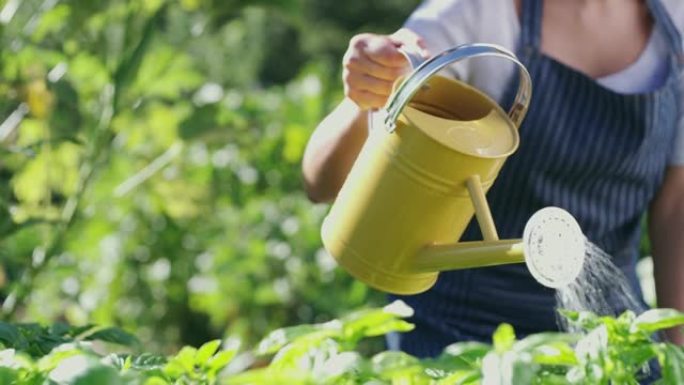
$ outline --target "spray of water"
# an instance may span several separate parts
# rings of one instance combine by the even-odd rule
[[[576,280],[565,286],[558,289],[556,293],[557,307],[574,311],[589,311],[602,316],[616,316],[629,309],[640,314],[644,309],[640,301],[636,297],[623,272],[611,262],[611,257],[600,248],[586,239],[586,254],[583,268]],[[560,315],[558,321],[560,327],[565,330],[577,331]]]

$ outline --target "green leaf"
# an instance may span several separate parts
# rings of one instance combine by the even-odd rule
[[[634,367],[640,367],[645,364],[650,360],[656,357],[657,353],[655,345],[650,341],[644,341],[642,342],[635,342],[630,345],[620,346],[621,353],[620,358],[623,364]]]
[[[460,342],[449,345],[444,349],[444,353],[440,356],[440,360],[460,364],[464,363],[469,367],[475,367],[484,357],[488,353],[493,349],[490,345],[478,342],[468,341],[464,342]],[[454,358],[459,360],[455,362]]]
[[[82,363],[90,364],[89,358],[83,352],[72,346],[72,349],[60,349],[42,357],[38,361],[38,366],[39,370],[46,373],[51,371],[54,369],[61,368],[57,371],[63,374],[69,372],[69,364],[76,362],[80,366],[85,365]],[[73,365],[70,369],[73,370]]]
[[[391,379],[396,376],[402,376],[423,371],[419,359],[406,353],[399,351],[386,351],[375,355],[372,359],[373,371],[385,379]]]
[[[310,335],[317,334],[321,331],[327,331],[323,334],[331,336],[338,334],[341,326],[340,322],[329,322],[329,323],[318,325],[300,325],[278,329],[268,334],[258,345],[256,349],[256,354],[261,355],[265,355],[274,353],[286,345],[300,338]]]
[[[307,359],[307,357],[333,354],[340,351],[340,346],[336,341],[330,338],[330,331],[322,330],[318,332],[301,337],[287,345],[276,354],[272,360],[271,367],[276,368],[288,368],[296,366],[300,362]]]
[[[144,383],[144,385],[169,385],[170,383],[164,379],[160,377],[156,376],[152,376],[154,377],[149,377]]]
[[[570,380],[564,375],[556,374],[554,373],[542,372],[537,375],[534,384],[537,385],[568,385]]]
[[[0,367],[0,384],[13,384],[18,380],[18,376],[17,371],[7,367]]]
[[[140,355],[133,357],[129,356],[130,360],[130,368],[145,370],[160,369],[167,363],[167,359],[165,357],[149,353],[144,353]]]
[[[492,351],[485,356],[482,362],[483,383],[488,384],[506,385],[531,384],[539,367],[532,362],[531,355],[524,353],[516,353],[512,351],[506,351],[500,354],[496,351]]]
[[[132,360],[131,356],[127,356],[121,364],[119,368],[118,369],[122,371],[128,370],[132,368]]]
[[[110,367],[104,366],[94,366],[86,371],[83,375],[79,376],[73,383],[75,385],[124,385],[124,382],[116,370]]]
[[[367,337],[371,337],[383,335],[387,334],[391,332],[405,332],[413,330],[416,327],[412,324],[403,320],[389,320],[381,324],[369,327],[365,329],[364,336]]]
[[[444,354],[462,359],[470,362],[474,362],[481,359],[492,350],[491,346],[481,342],[469,341],[459,342],[450,345],[444,348]]]
[[[539,367],[532,362],[521,360],[515,360],[512,364],[512,374],[510,383],[511,385],[526,384],[531,384],[536,376]]]
[[[216,353],[219,348],[221,344],[221,340],[213,340],[202,345],[198,350],[195,359],[195,364],[199,365],[204,366],[212,356]]]
[[[557,309],[558,313],[565,318],[570,321],[578,321],[581,314],[577,311],[573,311],[564,309]]]
[[[513,328],[510,324],[504,323],[499,326],[494,333],[492,337],[494,348],[497,352],[501,353],[510,350],[513,346],[516,339],[515,333]]]
[[[323,365],[316,367],[315,372],[321,374],[317,376],[321,383],[333,383],[336,379],[340,379],[346,376],[352,375],[352,376],[356,375],[365,368],[361,367],[364,363],[360,353],[354,352],[343,352],[338,354],[333,354],[327,359]]]
[[[481,375],[479,371],[469,370],[458,370],[437,381],[436,385],[462,385],[470,382],[475,381],[480,379]]]
[[[252,370],[236,375],[225,380],[225,384],[230,385],[267,385],[276,384],[299,385],[309,385],[315,383],[308,372],[296,369],[283,369],[275,371],[268,368],[261,368]]]
[[[560,315],[566,318],[571,323],[576,325],[580,327],[585,330],[591,330],[597,327],[603,323],[601,318],[592,312],[586,311],[576,312],[578,311],[571,311],[563,309],[559,309],[558,311]]]
[[[68,21],[69,16],[72,8],[65,4],[60,4],[42,14],[32,36],[35,42],[39,42],[44,40],[47,35],[56,34],[61,30]]]
[[[175,377],[180,376],[187,373],[192,373],[194,370],[195,358],[197,354],[197,349],[189,346],[184,346],[176,355],[175,357],[171,358],[164,369],[165,372],[170,375]]]
[[[623,325],[631,325],[634,321],[636,317],[635,313],[630,310],[628,310],[624,312],[617,318],[617,322]]]
[[[412,330],[415,326],[398,318],[407,317],[413,314],[413,310],[401,301],[396,301],[380,309],[370,309],[354,312],[342,318],[342,322],[344,326],[344,338],[353,343],[357,340],[364,337],[371,337],[385,334],[395,331],[403,332]]]
[[[16,347],[16,345],[20,343],[23,337],[20,333],[18,328],[14,325],[3,322],[0,322],[0,342],[4,344],[7,347]]]
[[[7,203],[0,201],[0,233],[3,238],[7,238],[13,233],[17,231],[21,228],[21,225],[16,224],[13,220],[9,208],[4,205]],[[2,281],[5,281],[4,276]]]
[[[309,136],[309,131],[305,126],[298,124],[289,124],[284,129],[284,136],[283,157],[287,162],[296,163],[300,161]]]
[[[575,350],[576,355],[582,364],[585,364],[597,361],[608,348],[609,340],[609,333],[605,325],[602,325],[592,330],[581,338],[576,345]]]
[[[175,358],[168,361],[162,370],[164,374],[172,379],[178,378],[182,376],[186,373],[187,369],[183,362]]]
[[[680,385],[684,376],[684,351],[682,347],[676,346],[669,344],[662,344],[660,347],[659,361],[661,366],[662,378],[662,385]]]
[[[83,340],[98,340],[117,344],[125,346],[136,346],[140,344],[140,341],[133,335],[119,328],[115,327],[107,327],[109,328],[100,329],[92,333],[85,336]]]
[[[530,335],[514,344],[512,350],[518,354],[523,353],[531,354],[533,362],[540,364],[551,365],[560,365],[567,366],[576,365],[578,362],[571,345],[579,341],[581,335],[552,332],[547,332]]]
[[[181,122],[178,127],[178,134],[183,140],[202,139],[209,139],[213,137],[216,139],[224,138],[224,140],[228,130],[222,128],[217,121],[218,107],[216,104],[210,104],[194,109],[191,115]]]
[[[519,341],[514,344],[513,349],[517,352],[528,352],[541,346],[546,345],[551,345],[559,343],[570,344],[575,343],[580,339],[580,335],[555,332],[544,332],[530,335]]]
[[[50,122],[51,138],[47,139],[55,141],[62,140],[74,141],[74,143],[80,143],[80,139],[75,136],[81,126],[83,118],[78,108],[79,99],[79,95],[68,80],[62,79],[61,81],[52,84],[51,88],[57,97],[55,106],[53,112],[50,116]]]
[[[229,363],[230,363],[235,356],[238,350],[225,350],[219,352],[207,362],[207,367],[209,371],[217,372],[221,370]]]
[[[121,61],[114,75],[115,85],[121,88],[126,88],[135,78],[138,74],[139,69],[156,31],[165,13],[166,6],[158,9],[147,21],[142,32],[141,38],[129,53],[125,59]]]
[[[57,322],[53,324],[48,328],[48,332],[51,334],[59,336],[63,336],[71,334],[72,329],[68,324],[61,322]]]
[[[544,365],[565,366],[573,366],[578,364],[578,360],[575,354],[575,350],[569,344],[562,342],[556,342],[536,347],[530,352],[533,357],[533,362]]]
[[[653,332],[678,326],[684,325],[684,313],[678,311],[673,309],[652,309],[645,312],[638,316],[634,321],[631,328],[632,333],[637,330],[647,332]]]

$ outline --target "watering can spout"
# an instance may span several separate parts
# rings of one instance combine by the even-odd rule
[[[547,207],[535,213],[526,224],[522,239],[462,242],[453,244],[431,245],[424,248],[419,252],[412,268],[421,273],[518,263],[526,263],[528,270],[539,283],[552,288],[559,288],[568,284],[575,280],[581,272],[585,256],[585,238],[575,219],[566,211],[556,207]]]
[[[482,241],[465,242],[445,245],[436,245],[428,246],[421,250],[415,261],[414,269],[418,272],[423,273],[472,268],[517,263],[521,263],[525,261],[524,247],[522,239],[514,239],[512,240]]]

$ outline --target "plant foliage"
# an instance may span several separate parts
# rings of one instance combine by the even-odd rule
[[[191,384],[264,385],[278,384],[325,385],[383,384],[420,385],[486,384],[509,385],[537,384],[542,385],[575,384],[579,385],[638,384],[649,376],[660,385],[679,385],[684,378],[684,348],[652,339],[653,332],[684,324],[684,314],[668,309],[655,309],[637,316],[628,311],[619,317],[600,317],[590,313],[563,312],[579,328],[577,333],[539,333],[517,340],[512,326],[503,323],[495,332],[491,343],[461,342],[450,345],[437,358],[419,359],[403,352],[385,351],[374,354],[363,354],[357,350],[360,340],[388,333],[409,331],[414,327],[402,319],[413,312],[400,301],[382,308],[362,310],[325,323],[287,327],[270,332],[254,349],[239,351],[238,344],[214,340],[195,348],[186,346],[169,358],[148,353],[102,354],[102,341],[135,349],[139,346],[133,337],[116,328],[101,329],[90,326],[75,328],[60,324],[48,328],[31,325],[0,324],[1,342],[6,349],[0,351],[0,382],[4,384]]]
[[[321,117],[340,98],[339,59],[351,35],[358,29],[381,31],[399,25],[418,0],[391,0],[376,3],[296,0],[226,1],[202,0],[0,0],[0,302],[0,319],[18,322],[54,322],[116,324],[163,349],[173,350],[184,344],[198,345],[212,338],[222,338],[226,329],[252,343],[269,330],[286,324],[313,323],[368,303],[380,303],[384,299],[336,269],[332,259],[320,249],[319,226],[326,207],[311,205],[304,195],[300,179],[300,161],[307,138]]]

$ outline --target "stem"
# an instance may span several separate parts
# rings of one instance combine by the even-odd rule
[[[30,292],[36,277],[54,256],[60,252],[69,229],[73,226],[84,195],[90,185],[95,172],[98,158],[109,151],[109,145],[104,146],[100,145],[101,138],[111,131],[111,121],[115,115],[114,104],[116,87],[109,87],[103,91],[104,109],[93,136],[94,140],[79,170],[79,177],[76,191],[67,201],[62,210],[61,220],[57,225],[54,233],[47,245],[37,247],[34,251],[34,255],[17,286],[4,303],[2,307],[2,319],[11,319],[15,314],[19,304],[23,303]],[[42,257],[36,258],[36,254]]]
[[[120,110],[121,98],[124,89],[131,84],[137,72],[154,33],[155,27],[167,8],[165,3],[147,21],[141,38],[129,55],[122,59],[112,77],[113,83],[106,87],[101,94],[103,109],[91,138],[85,158],[80,167],[78,183],[76,191],[67,201],[62,210],[61,220],[57,225],[52,237],[47,245],[38,247],[34,250],[34,256],[15,288],[2,305],[0,315],[2,319],[12,319],[15,315],[19,305],[25,301],[30,292],[36,278],[53,257],[61,252],[68,232],[76,222],[83,198],[98,170],[107,163],[111,152],[111,143],[114,138],[111,127],[111,123]]]
[[[182,150],[182,142],[175,142],[162,154],[155,159],[145,167],[129,178],[117,186],[114,190],[114,196],[118,198],[123,196],[131,191],[146,181],[170,163]]]

